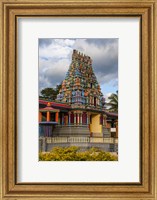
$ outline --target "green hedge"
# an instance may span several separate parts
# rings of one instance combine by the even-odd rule
[[[70,147],[54,147],[51,152],[44,153],[40,152],[39,155],[39,160],[42,161],[117,161],[117,156],[113,156],[111,153],[105,152],[101,150],[96,148],[92,148],[87,151],[81,152],[79,148],[80,147],[72,146]]]

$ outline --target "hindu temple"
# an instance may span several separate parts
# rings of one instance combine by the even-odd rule
[[[39,99],[39,129],[40,137],[46,144],[43,151],[48,151],[54,146],[63,146],[74,145],[79,146],[83,148],[87,148],[93,146],[98,147],[107,151],[115,151],[115,143],[117,149],[118,127],[118,116],[116,113],[112,113],[106,112],[105,105],[105,99],[101,91],[100,85],[98,82],[92,66],[92,59],[88,56],[81,53],[76,50],[73,50],[72,58],[71,63],[67,72],[65,78],[62,82],[61,88],[59,92],[55,101],[48,101]],[[39,148],[42,149],[43,147]]]

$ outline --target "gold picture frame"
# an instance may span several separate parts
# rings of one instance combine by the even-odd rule
[[[49,0],[45,1],[25,0],[1,0],[0,4],[1,16],[1,46],[0,50],[1,54],[0,89],[1,117],[0,121],[1,127],[0,135],[1,143],[1,149],[0,153],[1,161],[0,169],[1,185],[1,199],[69,199],[103,199],[107,200],[116,199],[147,199],[157,199],[156,185],[157,181],[157,141],[155,135],[155,131],[157,131],[157,111],[157,81],[156,54],[156,35],[155,24],[157,5],[155,0],[123,0],[114,0],[110,1],[106,0],[98,1],[100,0],[81,0],[77,1],[69,0]],[[18,122],[17,113],[17,45],[17,21],[18,17],[52,17],[78,17],[82,16],[91,17],[104,17],[108,16],[119,17],[140,17],[141,21],[141,87],[141,110],[140,117],[141,123],[140,127],[141,137],[141,179],[139,183],[104,183],[97,184],[91,183],[87,184],[83,183],[78,184],[64,183],[60,184],[56,183],[29,183],[18,184],[16,180],[17,170],[17,126]]]

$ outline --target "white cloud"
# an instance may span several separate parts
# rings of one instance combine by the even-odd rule
[[[107,103],[109,102],[109,101],[108,97],[111,96],[112,93],[106,93],[104,96]]]
[[[51,60],[42,61],[44,60],[42,59],[40,59],[39,62],[39,73],[40,89],[46,87],[55,87],[56,85],[61,83],[61,82],[65,77],[65,75],[68,69],[70,64],[69,59]]]

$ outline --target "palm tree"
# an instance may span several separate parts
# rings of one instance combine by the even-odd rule
[[[115,92],[117,93],[112,93],[111,96],[108,97],[109,101],[108,103],[105,104],[109,107],[108,108],[107,110],[110,112],[114,112],[118,113],[118,91]]]

